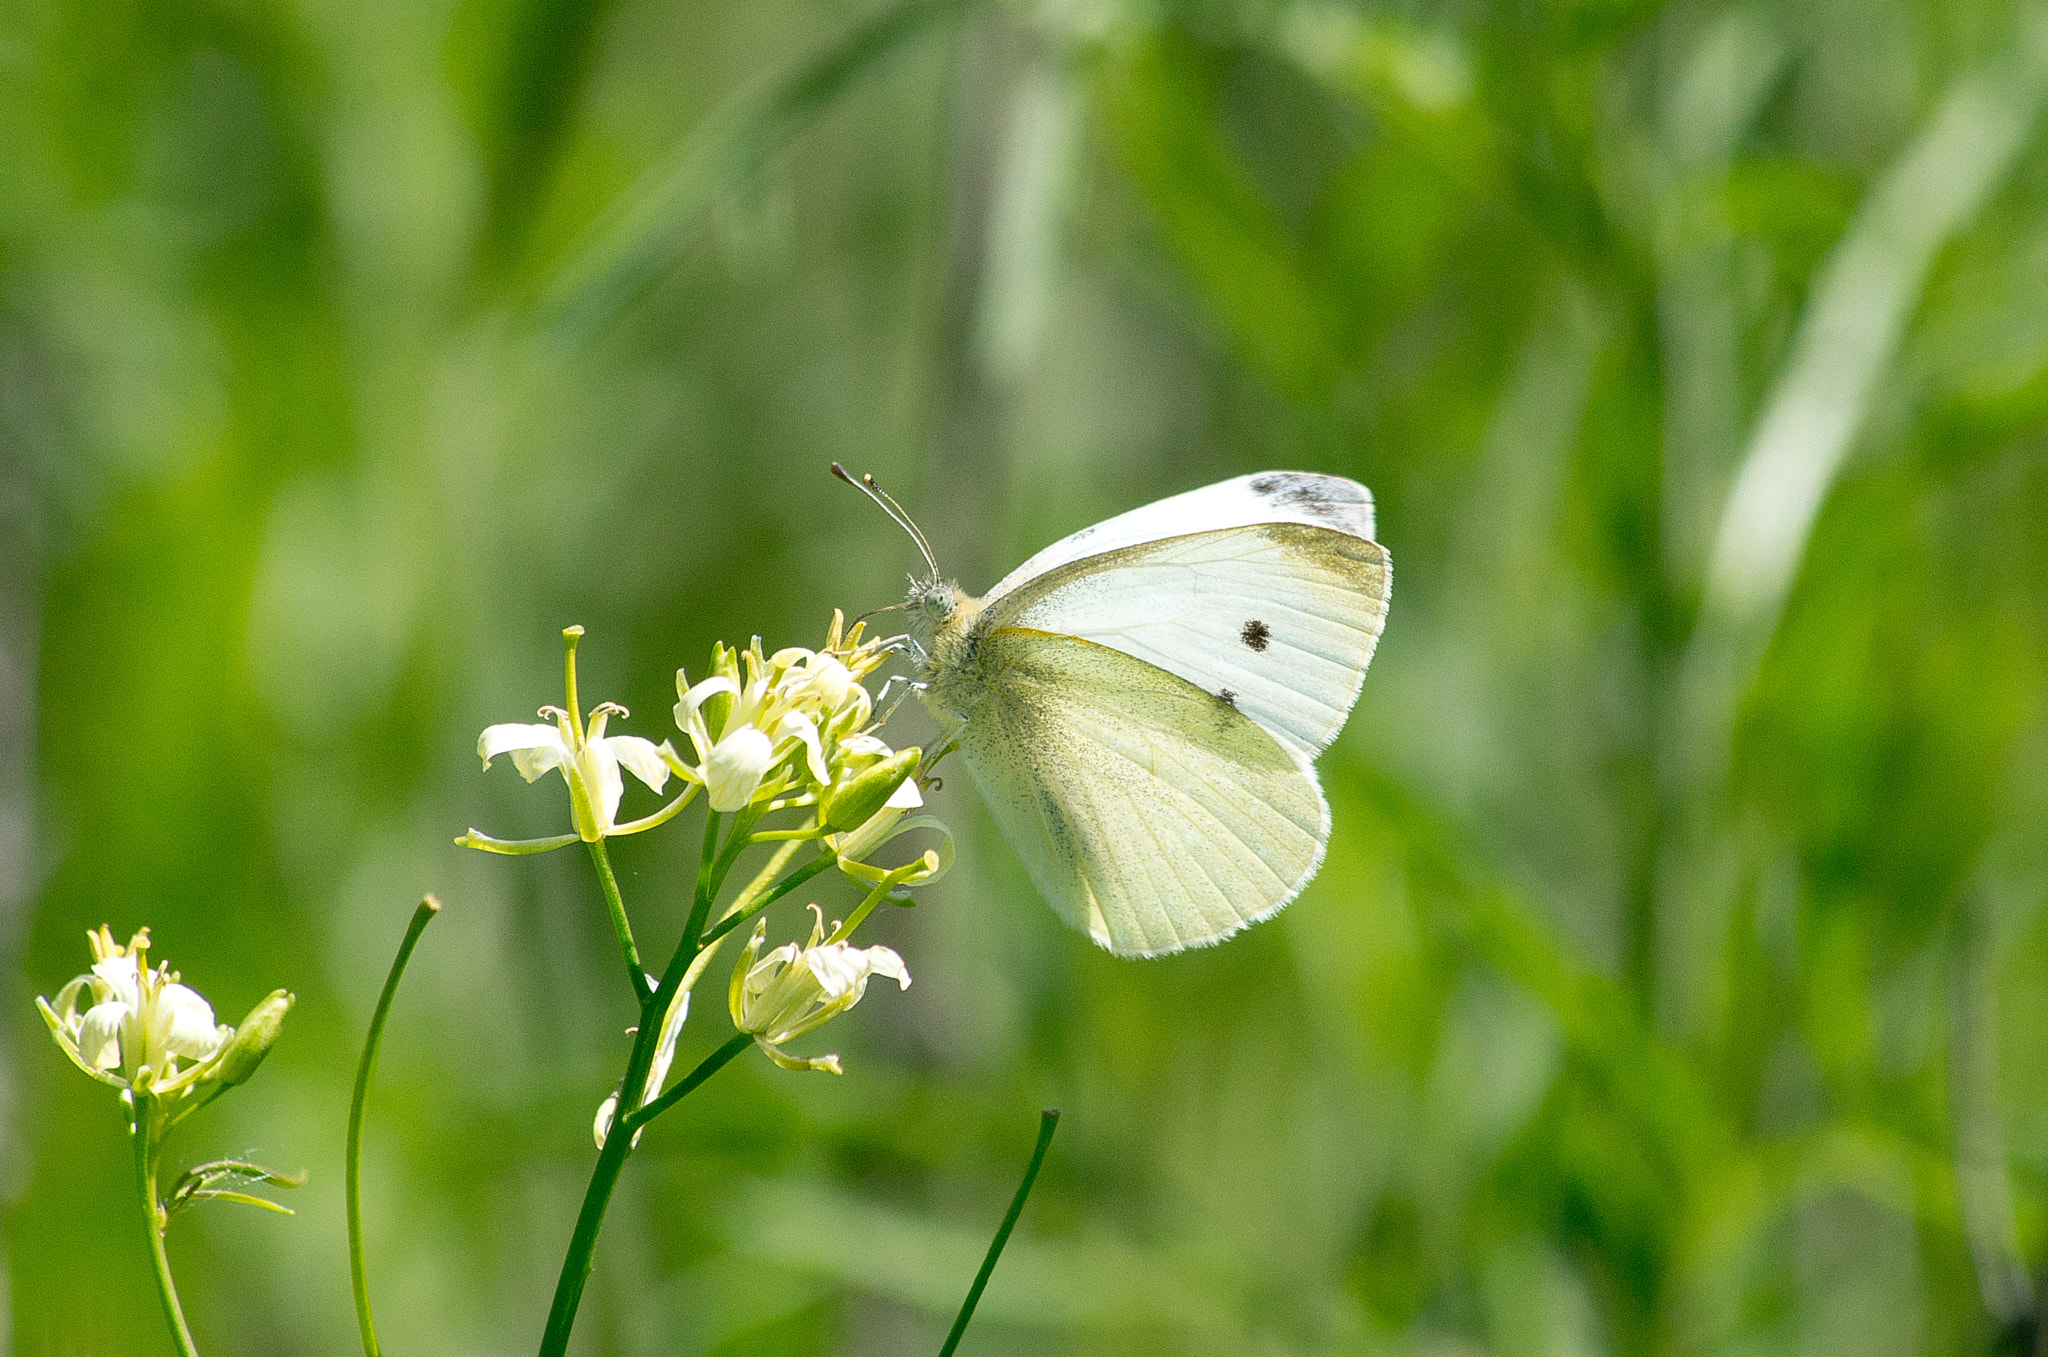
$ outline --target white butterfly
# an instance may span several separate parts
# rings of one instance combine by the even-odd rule
[[[1310,760],[1334,738],[1355,700],[1386,616],[1392,575],[1387,551],[1375,542],[1371,493],[1342,477],[1273,470],[1173,496],[1080,531],[1034,555],[978,600],[941,579],[920,534],[902,514],[933,572],[910,592],[920,697],[957,748],[997,821],[1043,895],[1067,921],[1119,956],[1155,956],[1216,942],[1279,911],[1317,872],[1330,831],[1330,815]]]

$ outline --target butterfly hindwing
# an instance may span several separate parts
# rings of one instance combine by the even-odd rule
[[[1379,544],[1345,531],[1299,521],[1229,527],[1139,542],[1055,566],[989,602],[991,623],[1078,636],[1157,666],[1228,702],[1295,749],[1313,755],[1334,737],[1354,702],[1384,622],[1391,583],[1389,559]]]
[[[960,751],[1001,828],[1043,893],[1067,921],[1119,955],[1155,955],[1218,941],[1290,901],[1316,870],[1328,835],[1329,813],[1306,756],[1213,694],[1149,662],[1084,639],[1026,628],[992,626],[980,633],[967,676],[978,695],[956,733]]]

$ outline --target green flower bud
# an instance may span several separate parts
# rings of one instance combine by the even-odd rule
[[[281,1030],[283,1019],[295,1002],[295,995],[281,988],[272,992],[252,1009],[218,1057],[214,1076],[224,1086],[234,1086],[245,1082],[254,1074]]]
[[[705,700],[702,710],[706,726],[715,740],[726,733],[726,727],[737,700],[731,692],[715,692]],[[713,674],[737,679],[738,667],[733,652],[721,642],[714,645]]]
[[[913,747],[896,752],[842,782],[833,790],[826,816],[826,827],[833,832],[844,832],[861,826],[878,813],[916,768],[922,757],[921,749]]]

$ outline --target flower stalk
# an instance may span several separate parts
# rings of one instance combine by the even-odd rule
[[[744,650],[718,645],[708,674],[694,681],[679,669],[674,719],[689,758],[671,741],[607,734],[606,723],[625,710],[607,702],[584,712],[575,668],[581,628],[564,631],[564,707],[541,709],[547,723],[487,727],[477,746],[485,764],[505,753],[529,782],[559,770],[570,793],[572,832],[528,840],[499,840],[473,829],[457,842],[492,853],[519,855],[585,842],[619,946],[638,1018],[624,1072],[593,1118],[598,1155],[564,1258],[540,1349],[542,1357],[565,1354],[610,1201],[643,1128],[754,1044],[784,1069],[839,1071],[838,1056],[800,1057],[781,1049],[858,1003],[872,974],[909,984],[908,970],[890,948],[852,946],[847,937],[885,897],[907,903],[904,892],[941,874],[952,861],[951,835],[931,816],[905,817],[922,804],[918,781],[926,765],[921,750],[893,751],[873,733],[874,701],[863,681],[890,653],[835,614],[823,648],[766,651],[757,637]],[[659,978],[648,976],[605,840],[658,827],[702,790],[707,808],[690,907],[674,949]],[[695,985],[728,933],[750,921],[755,928],[731,983],[734,1032],[674,1085],[666,1085]],[[827,929],[820,909],[809,942],[763,951],[768,906],[832,868],[863,887],[865,898],[846,924]],[[685,789],[643,820],[618,820],[625,772],[660,794],[673,776]],[[872,858],[892,839],[915,828],[937,831],[941,846],[897,867],[876,865]],[[719,912],[726,884],[749,848],[773,845],[767,862]],[[792,868],[805,843],[818,845],[813,857]],[[780,812],[796,818],[764,824]]]
[[[165,1240],[168,1218],[158,1198],[157,1186],[163,1125],[161,1107],[144,1080],[142,1086],[132,1091],[134,1122],[132,1134],[139,1200],[142,1206],[153,1271],[166,1321],[180,1357],[199,1357],[172,1276]]]

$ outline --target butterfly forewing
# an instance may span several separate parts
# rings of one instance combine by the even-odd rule
[[[1219,697],[1145,660],[1078,637],[1007,625],[983,630],[966,673],[975,695],[955,738],[1001,828],[1042,892],[1068,921],[1120,955],[1157,955],[1219,940],[1280,908],[1314,875],[1328,831],[1328,809],[1305,757]]]
[[[1045,572],[990,603],[991,623],[1082,637],[1160,667],[1235,707],[1295,749],[1312,754],[1332,740],[1353,704],[1384,622],[1390,585],[1389,559],[1378,544],[1347,532],[1296,522],[1238,526],[1142,542],[1079,559]]]
[[[1066,564],[1144,542],[1260,523],[1300,523],[1370,540],[1375,535],[1373,502],[1370,492],[1357,482],[1341,477],[1293,471],[1265,471],[1242,476],[1156,501],[1076,532],[1033,555],[990,590],[985,600],[989,605],[1032,580]]]

